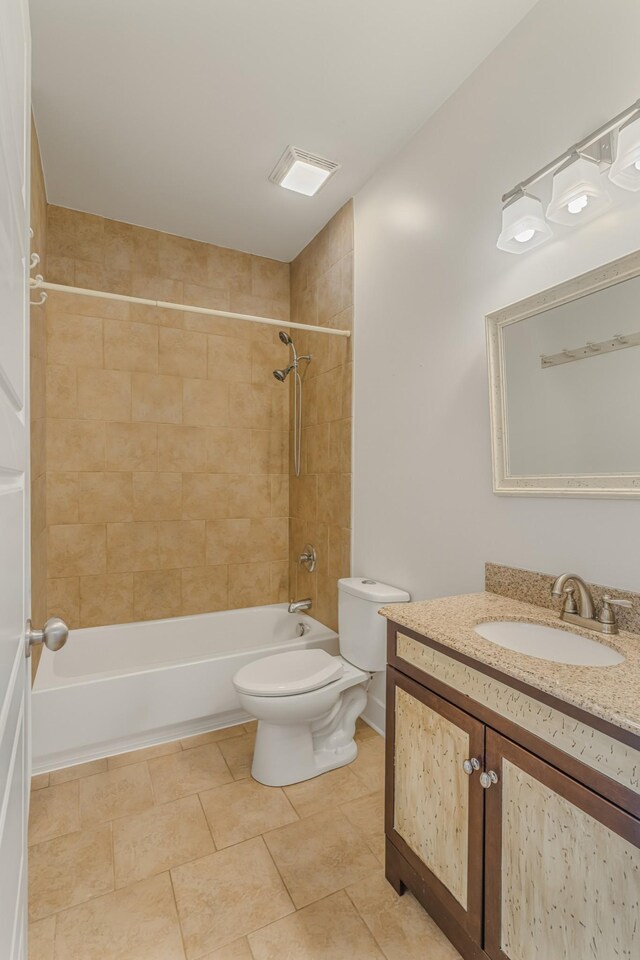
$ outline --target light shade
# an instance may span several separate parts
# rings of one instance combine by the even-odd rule
[[[520,192],[514,199],[507,203],[503,210],[502,217],[502,230],[497,242],[497,247],[502,250],[513,253],[519,254],[538,246],[552,237],[552,231],[545,219],[542,205],[539,199],[531,195]]]
[[[636,115],[619,129],[617,148],[615,159],[609,170],[609,178],[616,185],[630,191],[640,191],[640,113]]]
[[[287,189],[309,196],[314,196],[340,166],[336,163],[294,147],[288,146],[269,177],[271,181]]]
[[[552,196],[546,212],[549,219],[564,225],[577,225],[596,216],[611,203],[611,199],[602,179],[598,163],[591,159],[576,153],[563,165],[557,170],[553,177]]]

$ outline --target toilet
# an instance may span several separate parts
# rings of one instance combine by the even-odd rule
[[[297,650],[262,658],[244,666],[235,674],[233,682],[243,708],[258,720],[258,726],[251,773],[254,779],[266,785],[282,786],[306,780],[350,762],[358,755],[354,737],[355,725],[367,702],[367,689],[373,673],[384,670],[386,665],[386,621],[378,615],[379,608],[389,603],[410,601],[407,592],[371,579],[346,578],[338,581],[339,601],[339,656],[333,656],[318,648]]]

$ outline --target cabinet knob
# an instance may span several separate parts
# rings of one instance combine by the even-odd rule
[[[480,764],[478,758],[472,758],[463,760],[463,769],[466,775],[470,776],[476,771],[480,769]]]
[[[492,770],[487,772],[483,771],[480,776],[480,783],[483,788],[486,789],[490,788],[492,785],[498,782],[498,774]]]

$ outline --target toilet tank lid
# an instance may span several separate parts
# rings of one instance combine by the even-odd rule
[[[352,577],[340,579],[338,583],[339,590],[357,597],[380,604],[395,602],[406,602],[410,600],[410,594],[405,591],[369,578]]]

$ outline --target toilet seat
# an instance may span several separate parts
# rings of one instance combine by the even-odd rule
[[[285,697],[317,690],[333,682],[342,676],[344,668],[341,658],[332,656],[320,648],[293,651],[277,654],[257,660],[242,667],[235,676],[234,683],[239,692],[255,696],[270,697]]]

